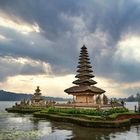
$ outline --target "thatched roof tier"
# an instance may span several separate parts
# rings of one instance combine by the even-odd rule
[[[88,52],[86,51],[81,51],[80,53],[80,57],[82,55],[88,56]]]
[[[83,68],[84,67],[91,68],[93,67],[89,64],[85,63],[82,65],[78,65],[77,68]]]
[[[79,56],[79,60],[81,60],[85,59],[86,60],[90,60],[89,56],[87,55],[82,54]]]
[[[85,56],[89,57],[88,52],[81,52],[79,57],[81,57]]]
[[[101,94],[105,92],[105,91],[101,89],[94,86],[74,86],[65,90],[66,93],[74,95],[74,94],[78,95],[83,94],[83,95],[88,94],[93,94],[91,95],[96,94]]]
[[[90,73],[93,72],[91,69],[87,68],[81,68],[77,70],[77,72],[82,73],[82,72],[86,72]]]
[[[81,64],[85,63],[90,64],[90,62],[85,60],[81,60],[83,61],[80,61],[77,63]]]
[[[81,57],[85,56],[89,57],[88,52],[86,51],[81,51],[79,57]]]
[[[89,79],[79,79],[74,81],[73,83],[79,85],[93,85],[97,83],[97,82],[93,80],[88,78]]]
[[[94,75],[89,73],[84,72],[79,74],[78,74],[75,76],[76,78],[87,77],[91,78],[96,77]]]
[[[86,57],[80,57],[79,60],[82,61],[87,61],[91,59],[87,57]]]

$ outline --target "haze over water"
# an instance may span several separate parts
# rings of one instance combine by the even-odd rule
[[[43,119],[39,119],[35,118],[31,115],[28,115],[8,113],[4,111],[5,107],[9,107],[13,105],[15,103],[13,102],[0,102],[0,140],[133,140],[140,140],[140,125],[136,125],[129,127],[131,128],[123,129],[102,129],[88,128],[75,125],[74,124],[57,122],[52,121]],[[135,103],[130,103],[131,109]]]

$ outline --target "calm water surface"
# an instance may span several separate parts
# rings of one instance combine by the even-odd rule
[[[13,102],[0,102],[0,140],[140,140],[140,125],[136,125],[129,127],[131,128],[123,129],[97,129],[81,127],[73,124],[67,123],[63,123],[55,122],[48,120],[39,119],[35,118],[31,115],[25,115],[9,113],[5,112],[4,109],[13,105],[15,103]],[[133,109],[135,104],[138,104],[136,103],[126,103],[129,108]]]

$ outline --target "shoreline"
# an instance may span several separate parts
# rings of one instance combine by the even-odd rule
[[[8,112],[16,113],[29,114],[33,114],[33,116],[39,118],[43,118],[55,121],[64,122],[72,123],[75,124],[80,125],[85,127],[102,128],[120,128],[129,127],[132,125],[137,123],[140,124],[140,113],[129,112],[121,113],[114,113],[110,115],[105,117],[101,116],[88,115],[80,114],[71,114],[56,112],[55,113],[41,112],[44,108],[6,108],[5,110]]]
[[[129,114],[129,113],[124,114],[119,113],[117,117],[116,115],[116,118],[97,118],[100,116],[89,116],[83,115],[80,117],[76,115],[67,115],[65,116],[64,114],[62,115],[58,113],[54,114],[55,113],[43,113],[37,112],[33,114],[34,117],[43,118],[49,119],[54,121],[65,122],[71,123],[79,125],[86,127],[101,128],[120,128],[129,127],[134,124],[139,123],[140,123],[140,114]],[[120,117],[125,117],[122,119],[117,119]]]
[[[10,113],[20,113],[25,114],[23,113],[31,114],[35,112],[41,111],[41,110],[45,108],[6,108],[5,110]]]
[[[56,114],[58,115],[50,114],[46,114],[34,113],[33,115],[34,117],[43,118],[49,119],[55,121],[64,122],[71,123],[86,127],[101,128],[118,128],[129,127],[131,125],[129,119],[125,120],[114,121],[102,120],[93,120],[85,119],[78,117],[73,117],[75,116],[69,117],[71,116],[63,116]]]

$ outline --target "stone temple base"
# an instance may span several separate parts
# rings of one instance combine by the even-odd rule
[[[119,104],[113,105],[109,104],[103,105],[105,104],[100,104],[86,103],[72,103],[70,104],[55,104],[54,106],[58,108],[81,108],[90,109],[105,108],[119,107],[123,107],[123,106]]]

